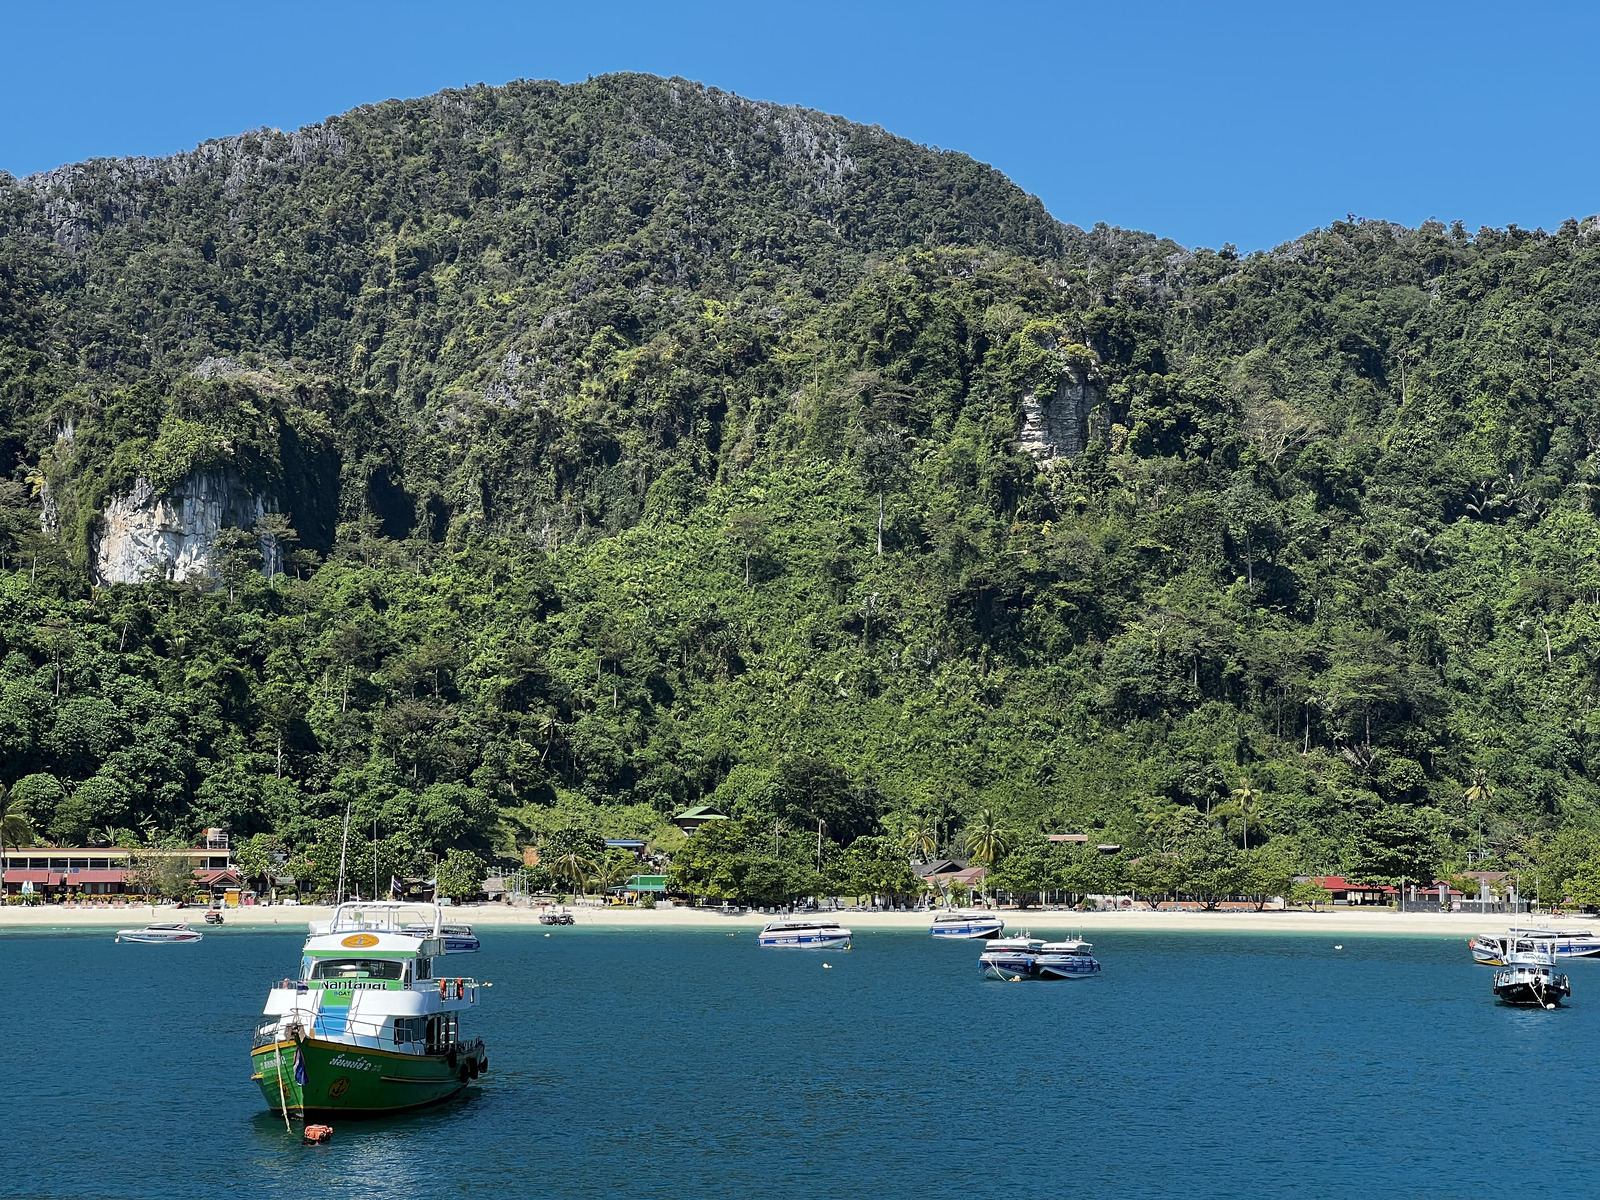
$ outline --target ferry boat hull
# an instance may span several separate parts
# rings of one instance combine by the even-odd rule
[[[1497,973],[1493,991],[1497,1001],[1504,1005],[1545,1008],[1554,1008],[1570,996],[1570,984],[1567,976],[1557,976],[1552,979],[1538,983],[1526,978],[1515,978],[1509,969]]]
[[[287,1038],[252,1050],[253,1075],[270,1110],[310,1120],[384,1115],[436,1105],[460,1093],[487,1068],[487,1058],[480,1041],[463,1052],[441,1055],[403,1054],[310,1037],[297,1041]]]

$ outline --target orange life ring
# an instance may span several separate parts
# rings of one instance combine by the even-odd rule
[[[448,999],[448,981],[442,977],[439,982],[439,992],[441,1000]]]

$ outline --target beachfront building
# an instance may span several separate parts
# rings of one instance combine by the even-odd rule
[[[74,895],[115,896],[129,893],[127,881],[135,858],[146,860],[186,859],[196,878],[197,890],[220,903],[238,904],[242,896],[241,880],[234,866],[226,830],[206,829],[192,848],[74,847],[24,847],[6,850],[6,870],[0,884],[8,897],[30,893],[52,898]]]
[[[1311,882],[1318,884],[1330,892],[1334,905],[1388,905],[1394,902],[1398,890],[1388,885],[1353,882],[1338,876],[1311,877]]]

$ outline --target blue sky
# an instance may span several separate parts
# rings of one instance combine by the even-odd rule
[[[1097,221],[1149,230],[1191,245],[1265,248],[1350,213],[1414,224],[1426,219],[1544,228],[1600,211],[1600,73],[1592,65],[1600,6],[1569,4],[1279,3],[811,4],[527,3],[178,3],[0,2],[0,167],[20,175],[91,156],[169,153],[255,126],[297,127],[365,102],[517,77],[570,80],[621,69],[681,75],[754,97],[824,109],[987,161],[1042,198],[1057,218],[1087,226]]]

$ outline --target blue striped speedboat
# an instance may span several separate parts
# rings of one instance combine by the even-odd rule
[[[1000,917],[985,913],[950,912],[937,914],[934,918],[929,932],[935,939],[950,940],[990,939],[997,937],[1004,931],[1005,923]]]
[[[1100,973],[1101,965],[1090,955],[1091,944],[1078,939],[1054,943],[1024,936],[996,939],[989,942],[980,957],[980,967],[987,978],[1013,982],[1028,981],[1048,981],[1086,978]]]
[[[852,932],[835,921],[823,919],[777,921],[767,925],[759,934],[759,946],[766,947],[812,948],[817,949],[848,948]]]

